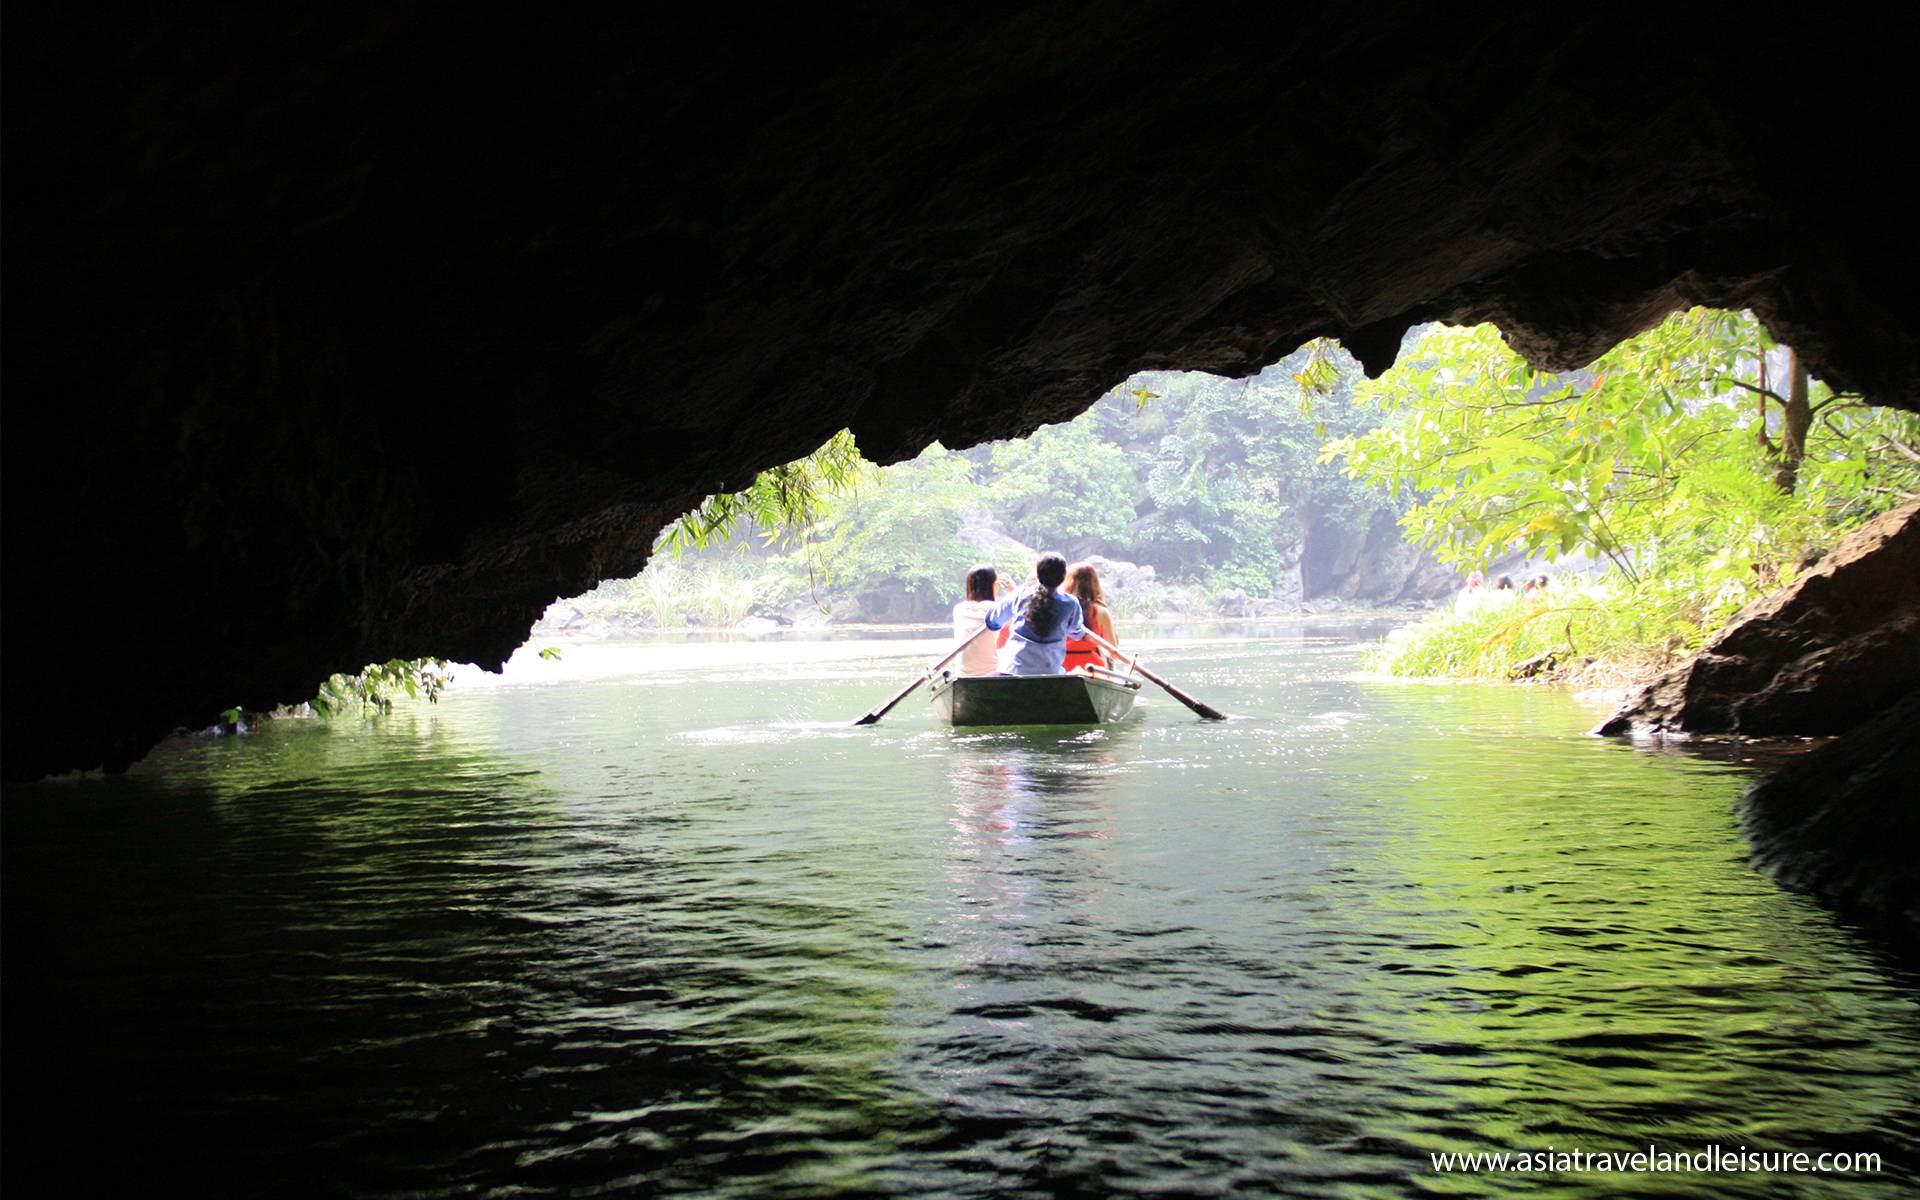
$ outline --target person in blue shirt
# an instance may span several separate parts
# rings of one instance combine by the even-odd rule
[[[1025,675],[1062,674],[1067,637],[1085,638],[1084,614],[1077,598],[1057,590],[1066,577],[1066,561],[1061,555],[1051,553],[1043,555],[1036,563],[1036,583],[1002,598],[985,617],[986,627],[997,630],[1011,625],[1011,634],[1000,655],[999,667],[1002,674]]]

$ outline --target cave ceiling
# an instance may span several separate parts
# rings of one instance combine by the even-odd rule
[[[7,13],[4,194],[5,772],[13,777],[130,760],[175,726],[310,694],[321,676],[375,659],[431,654],[498,664],[549,600],[638,568],[662,522],[849,426],[879,460],[1020,433],[1073,415],[1137,368],[1253,371],[1315,336],[1334,335],[1378,371],[1412,322],[1493,320],[1541,367],[1570,368],[1687,303],[1752,307],[1824,377],[1889,404],[1916,405],[1910,217],[1897,187],[1913,21],[1678,6],[1051,5],[1022,8],[884,4],[632,7],[613,20],[493,19],[472,8],[403,3],[374,6],[15,6]]]

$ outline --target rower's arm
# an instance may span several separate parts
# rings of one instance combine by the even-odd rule
[[[993,630],[1000,630],[1012,620],[1014,596],[1011,594],[995,604],[984,617],[986,627]]]

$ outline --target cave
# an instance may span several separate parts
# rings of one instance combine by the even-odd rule
[[[1821,376],[1891,406],[1920,405],[1906,205],[1879,177],[1886,120],[1905,111],[1903,16],[1871,31],[1832,18],[1730,20],[1710,10],[1559,11],[1480,5],[1359,18],[1348,8],[1142,4],[1111,12],[1060,7],[992,15],[893,5],[634,12],[604,24],[505,23],[422,4],[304,17],[267,9],[207,19],[180,9],[30,9],[10,13],[5,246],[8,608],[3,767],[9,780],[130,763],[172,729],[305,696],[330,672],[420,654],[498,665],[550,600],[639,569],[664,521],[849,427],[876,462],[1018,434],[1073,415],[1134,370],[1184,368],[1245,375],[1314,337],[1334,336],[1378,372],[1416,321],[1493,322],[1538,366],[1571,369],[1684,304],[1750,307]]]
[[[875,462],[1019,435],[1078,414],[1136,370],[1250,375],[1314,338],[1334,337],[1376,374],[1419,322],[1494,322],[1537,367],[1571,370],[1686,305],[1752,309],[1822,380],[1920,412],[1920,300],[1910,285],[1911,207],[1890,180],[1917,18],[1674,6],[1051,5],[1010,10],[899,4],[635,7],[591,22],[404,1],[371,7],[16,6],[7,13],[4,204],[6,650],[0,769],[9,783],[133,764],[176,730],[310,696],[329,673],[401,656],[501,665],[552,601],[641,569],[664,523],[848,428]],[[78,865],[15,837],[8,897],[16,1142],[44,1165],[207,1184],[260,1165],[262,1136],[291,1145],[290,1188],[378,1191],[325,1157],[329,1135],[271,1102],[303,1088],[374,1100],[373,1160],[420,1136],[415,1111],[447,1111],[474,1128],[627,1109],[673,1072],[720,1089],[751,1075],[737,1050],[656,1060],[581,1050],[578,1094],[544,1074],[564,1049],[505,966],[472,965],[494,1010],[472,1021],[452,986],[394,988],[425,1008],[435,1092],[356,1060],[323,1076],[303,1054],[335,1053],[335,962],[388,961],[401,937],[338,870],[337,925],[307,919],[304,879],[206,868],[247,840],[215,805],[156,803],[151,845],[107,802],[66,803],[53,783],[34,815],[87,827]],[[1846,653],[1793,702],[1821,724],[1769,723],[1711,695],[1654,739],[1706,727],[1740,736],[1839,735],[1766,779],[1743,815],[1758,863],[1788,885],[1907,932],[1917,930],[1914,690],[1881,652],[1912,654],[1912,568],[1895,568],[1907,626],[1869,622]],[[1610,1100],[1664,1127],[1695,1088],[1880,1149],[1916,1112],[1907,1070],[1840,1073],[1876,1039],[1911,1050],[1910,992],[1859,1005],[1842,956],[1752,983],[1771,960],[1721,959],[1708,938],[1668,964],[1737,1022],[1746,987],[1783,989],[1793,1028],[1657,1029],[1643,1048],[1603,1021],[1494,1046],[1517,1062],[1671,1066],[1672,1095],[1621,1089]],[[1348,1120],[1390,1093],[1421,1099],[1412,1048],[1479,1086],[1475,1016],[1553,974],[1517,961],[1486,992],[1430,996],[1415,959],[1484,950],[1456,923],[1421,945],[1352,942],[1408,961],[1360,974],[1386,1009],[1420,1015],[1413,1048],[1359,1030],[1360,1057],[1269,1054],[1313,1111],[1263,1107],[1276,1089],[1231,1078],[1289,1159],[1318,1138],[1369,1152],[1398,1143]],[[1567,983],[1554,1005],[1645,995],[1600,938],[1575,945],[1553,890],[1394,860],[1382,928],[1417,927],[1427,903],[1399,868],[1546,930],[1541,944],[1604,973]],[[98,892],[134,913],[169,896],[208,921],[202,956],[256,970],[255,1008],[320,1012],[309,1027],[249,1026],[132,920],[122,941],[78,918]],[[529,871],[510,861],[423,927],[528,944],[548,935]],[[1340,926],[1230,946],[1245,995],[1277,996],[1350,963]],[[319,824],[312,840],[431,875],[423,828],[368,806]],[[1728,1068],[1771,1056],[1835,1076],[1860,1109],[1821,1114]],[[120,1087],[167,1099],[179,1080],[121,1075],[126,1047],[162,1064],[177,1035],[182,1095],[230,1095],[241,1119],[226,1129],[189,1104],[115,1112]],[[1605,897],[1659,895],[1588,847],[1577,808],[1566,853]],[[620,997],[667,995],[682,964],[644,931]],[[1044,1146],[1020,1194],[1090,1194],[1106,1184]],[[508,773],[523,827],[462,827],[446,857],[487,836],[545,836],[538,785]],[[157,994],[110,997],[89,948],[154,968]],[[1538,1072],[1542,1122],[1496,1126],[1559,1138],[1575,1107],[1559,1076]],[[792,927],[818,912],[744,903],[730,937]],[[1063,1005],[1096,1045],[1125,1042],[1125,1011]],[[1464,808],[1409,825],[1395,852],[1479,819]],[[552,1195],[607,1182],[552,1163],[531,1168]],[[1012,783],[1073,801],[1085,775],[1056,770]],[[262,948],[233,934],[255,909],[294,932]],[[1688,834],[1687,797],[1636,796]],[[1642,812],[1594,834],[1647,842]],[[1256,1126],[1226,1107],[1206,1119],[1228,1137]],[[918,941],[876,921],[859,947]],[[1920,515],[1884,537],[1920,554]],[[1219,859],[1267,848],[1228,829]],[[1027,1059],[1079,1082],[1055,1046]],[[426,1141],[462,1171],[467,1140]],[[1350,1085],[1375,1065],[1391,1086],[1371,1094]],[[233,1042],[228,1076],[196,1060]],[[1047,1016],[982,1006],[976,1023]],[[1845,722],[1821,699],[1855,686]],[[1604,743],[1636,769],[1662,757]],[[1736,690],[1772,685],[1728,666]],[[1311,1014],[1337,1024],[1351,995]]]

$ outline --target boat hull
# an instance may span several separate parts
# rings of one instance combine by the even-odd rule
[[[931,701],[936,717],[954,726],[1067,725],[1095,725],[1121,721],[1131,712],[1140,687],[1138,683],[1125,684],[1078,674],[1036,676],[1003,675],[941,678],[932,691]]]

